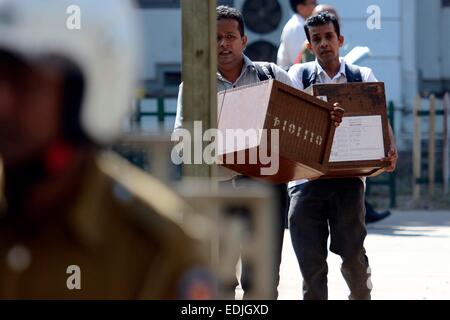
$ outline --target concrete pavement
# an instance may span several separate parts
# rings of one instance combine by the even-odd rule
[[[384,300],[435,299],[450,299],[450,210],[448,211],[394,211],[391,216],[375,224],[369,224],[368,233],[365,244],[372,271],[372,279],[373,285],[372,298]],[[301,276],[294,252],[288,230],[286,230],[283,251],[283,255],[280,276],[279,296],[280,300],[301,299]],[[329,300],[336,300],[346,299],[349,293],[347,286],[340,273],[340,257],[330,252],[328,257],[329,271]]]

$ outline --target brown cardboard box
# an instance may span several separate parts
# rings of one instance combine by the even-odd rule
[[[385,92],[384,83],[380,82],[375,82],[367,83],[326,84],[316,84],[312,86],[312,94],[331,103],[339,102],[345,110],[343,121],[350,125],[344,130],[347,130],[349,146],[340,143],[340,148],[337,148],[333,145],[327,174],[323,177],[362,176],[374,176],[383,172],[383,168],[389,166],[389,162],[378,160],[388,154],[390,140],[389,136]],[[378,140],[377,144],[381,147],[379,157],[373,156],[377,153],[374,148],[370,148],[367,139],[371,137],[372,141]],[[375,123],[381,126],[382,132],[375,130],[370,126],[364,124],[360,121],[365,121],[365,123]],[[339,130],[343,129],[345,125],[341,125],[337,130],[334,138],[335,142],[338,141],[341,134]],[[355,123],[355,129],[359,124],[361,131],[358,128],[351,132],[352,126],[351,122]],[[342,150],[340,157],[333,157]],[[361,156],[372,159],[360,160]],[[353,139],[351,135],[357,135]],[[336,158],[341,160],[336,162]],[[378,117],[380,121],[375,118]]]
[[[330,118],[331,104],[324,102],[296,89],[275,80],[270,80],[218,93],[218,129],[225,138],[227,129],[242,130],[240,134],[250,129],[279,129],[279,143],[274,144],[274,148],[270,147],[270,139],[268,144],[264,144],[265,139],[259,136],[251,141],[247,140],[239,146],[231,142],[231,138],[225,140],[231,143],[228,147],[226,141],[219,149],[218,155],[224,162],[223,166],[243,174],[279,183],[287,182],[294,179],[319,177],[327,172],[327,165],[335,129]],[[273,174],[262,173],[262,169],[270,167],[264,159],[259,156],[259,152],[279,158],[279,169]],[[238,163],[237,155],[245,156],[240,160],[246,160]],[[251,158],[251,154],[258,154],[257,159]]]

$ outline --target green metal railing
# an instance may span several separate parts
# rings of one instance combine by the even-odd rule
[[[166,111],[165,105],[165,98],[169,97],[157,97],[157,110],[152,112],[148,111],[142,111],[141,106],[141,100],[138,100],[135,114],[134,119],[139,125],[143,117],[149,116],[152,117],[156,117],[159,124],[163,124],[167,116],[176,116],[176,112],[172,112]],[[396,181],[397,174],[395,172],[388,174],[382,174],[383,179],[378,178],[371,178],[367,179],[367,195],[369,195],[371,191],[371,187],[377,185],[384,185],[389,187],[390,207],[396,207],[397,204],[396,199],[397,198]],[[388,118],[393,130],[394,130],[394,103],[390,102],[388,106]]]
[[[166,97],[157,97],[157,106],[156,111],[151,112],[149,111],[142,111],[142,100],[138,100],[135,113],[134,120],[136,123],[140,124],[142,119],[142,117],[150,116],[158,118],[157,119],[158,123],[162,124],[167,116],[176,116],[176,112],[170,112],[166,111],[165,104],[165,98],[168,98]]]

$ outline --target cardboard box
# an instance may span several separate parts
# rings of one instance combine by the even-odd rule
[[[342,125],[336,130],[329,162],[328,171],[324,177],[374,176],[384,172],[383,168],[389,166],[389,162],[379,160],[388,154],[390,144],[384,83],[379,82],[365,83],[327,84],[316,84],[312,86],[312,94],[331,103],[339,102],[345,111]]]
[[[218,126],[219,130],[226,141],[223,145],[218,147],[218,154],[223,162],[223,166],[248,176],[269,180],[276,183],[282,183],[301,178],[316,178],[326,173],[335,127],[331,125],[330,113],[332,105],[275,80],[269,80],[263,82],[218,93]],[[279,159],[279,169],[269,174],[274,168],[273,162],[269,163],[262,155],[270,155]],[[279,133],[279,141],[271,146],[271,132]],[[241,144],[232,143],[233,137],[240,129]],[[255,131],[263,133],[252,139],[242,139],[242,136],[251,136]],[[237,156],[242,156],[239,164]],[[270,129],[279,129],[274,131]]]

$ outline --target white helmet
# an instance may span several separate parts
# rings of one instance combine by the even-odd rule
[[[0,0],[0,49],[15,52],[25,57],[53,54],[67,58],[79,68],[84,77],[85,87],[80,113],[81,127],[92,140],[101,143],[110,142],[120,133],[125,115],[130,111],[132,94],[134,89],[139,39],[136,11],[128,0],[95,1],[91,0]]]

